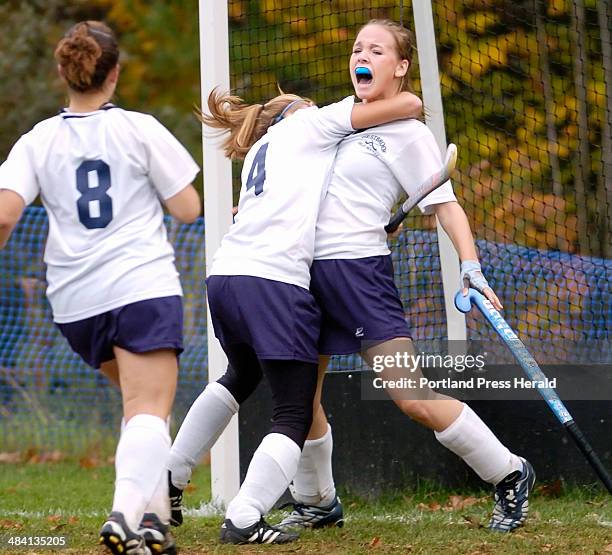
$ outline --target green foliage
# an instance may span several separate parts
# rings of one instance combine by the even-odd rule
[[[56,7],[60,4],[56,0],[33,2],[14,0],[0,4],[0,76],[0,112],[2,116],[2,124],[0,128],[0,161],[4,160],[15,141],[41,119],[54,115],[61,104],[62,92],[58,82],[51,54],[54,47],[53,36],[57,37],[59,33],[56,17]]]
[[[610,70],[602,53],[602,26],[595,1],[587,1],[582,15],[570,0],[523,0],[511,3],[501,0],[460,2],[435,0],[433,4],[448,139],[460,145],[457,187],[479,237],[528,245],[606,256],[610,224],[606,194],[610,197],[610,176],[603,176],[603,168],[612,154],[605,152],[601,142],[609,119]],[[179,137],[196,159],[201,159],[201,129],[191,110],[200,103],[198,13],[198,0],[94,0],[42,1],[10,0],[0,5],[0,74],[0,104],[4,119],[0,132],[0,160],[4,159],[16,138],[39,120],[51,116],[62,103],[62,96],[51,52],[64,29],[79,19],[104,18],[118,31],[123,54],[118,101],[124,107],[153,113]],[[259,102],[277,94],[277,84],[287,91],[309,96],[322,105],[352,93],[346,62],[358,27],[374,17],[400,18],[399,3],[395,0],[331,0],[326,2],[294,0],[229,0],[231,89],[249,101]],[[577,64],[584,76],[586,106],[579,105],[575,79],[576,34],[572,30],[575,22],[582,31],[587,58]],[[576,153],[581,145],[578,130],[579,110],[587,112],[589,168],[579,169]],[[555,233],[540,227],[535,209],[525,210],[523,200],[531,198],[543,210],[551,206]],[[576,175],[585,190],[583,206],[575,193]],[[411,27],[411,2],[405,1],[404,20]],[[419,80],[414,67],[415,88],[419,91]],[[551,93],[547,96],[544,84],[547,79]],[[501,203],[504,218],[491,216],[499,213]]]

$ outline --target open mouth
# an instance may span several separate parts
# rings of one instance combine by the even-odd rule
[[[372,74],[369,68],[361,66],[360,67],[356,67],[355,71],[356,79],[358,84],[369,85],[372,81]]]

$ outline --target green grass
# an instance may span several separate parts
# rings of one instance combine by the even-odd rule
[[[487,492],[452,492],[424,486],[417,491],[389,496],[374,502],[347,496],[343,498],[347,520],[345,527],[304,533],[299,542],[285,546],[222,546],[217,541],[221,515],[197,516],[202,513],[211,514],[205,509],[197,510],[210,497],[210,480],[208,467],[203,466],[195,473],[191,490],[186,495],[186,506],[190,509],[182,527],[175,530],[182,555],[211,554],[297,553],[342,554],[378,553],[383,554],[525,554],[538,553],[573,554],[603,554],[612,552],[612,506],[609,495],[588,488],[567,490],[555,498],[543,493],[534,495],[530,503],[531,517],[523,529],[508,535],[492,533],[481,526],[488,521],[491,501]],[[97,464],[95,459],[86,458],[79,461],[38,464],[0,464],[0,553],[43,554],[55,553],[88,555],[105,553],[96,544],[98,530],[111,505],[114,469],[106,460]],[[5,541],[9,535],[30,536],[68,535],[69,547],[61,550],[25,548],[9,550]],[[279,512],[269,518],[273,522],[281,517]]]

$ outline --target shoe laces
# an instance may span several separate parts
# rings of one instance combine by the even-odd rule
[[[279,507],[279,510],[290,507],[292,508],[292,512],[297,513],[302,516],[309,510],[309,506],[305,504],[293,501],[294,502],[289,502],[285,503]]]
[[[516,487],[518,481],[521,475],[521,471],[515,471],[499,483],[496,487],[496,494],[495,492],[496,501],[501,505],[504,512],[508,512],[508,510],[515,510],[517,506]]]

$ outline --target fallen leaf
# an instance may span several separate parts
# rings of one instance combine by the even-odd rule
[[[17,452],[2,452],[0,455],[0,463],[8,463],[13,464],[22,462],[22,457],[21,453]]]
[[[18,530],[22,528],[23,528],[23,524],[22,524],[18,522],[6,519],[2,519],[4,520],[0,520],[0,528],[7,529],[11,529]]]
[[[61,517],[60,515],[51,515],[47,517],[47,521],[50,522],[55,523],[60,521]]]
[[[79,518],[75,516],[70,516],[68,519],[67,523],[70,524],[75,524],[79,522]]]
[[[551,551],[553,547],[552,544],[545,544],[540,547],[540,551],[543,552],[547,552]]]
[[[470,507],[483,501],[481,498],[471,497],[465,497],[458,495],[453,495],[449,497],[449,501],[445,504],[444,510],[461,510]]]
[[[435,502],[431,502],[427,504],[421,503],[420,503],[416,506],[419,510],[420,509],[428,511],[436,511],[441,510],[442,506],[439,503]]]
[[[43,463],[50,463],[59,462],[64,459],[64,454],[58,450],[53,451],[41,454],[38,462]]]
[[[193,484],[189,483],[185,488],[184,491],[187,493],[191,493],[197,490],[197,486],[196,486]]]
[[[545,497],[559,497],[562,493],[562,484],[561,480],[556,480],[548,484],[543,484],[536,488],[536,493]]]
[[[380,542],[380,538],[379,537],[375,537],[370,541],[369,546],[369,547],[373,548],[377,546]]]
[[[82,468],[86,469],[90,469],[95,468],[99,466],[100,462],[97,458],[88,456],[84,456],[79,459],[79,466]]]
[[[463,519],[466,521],[469,528],[484,528],[484,526],[480,521],[478,518],[468,515],[463,515]]]

